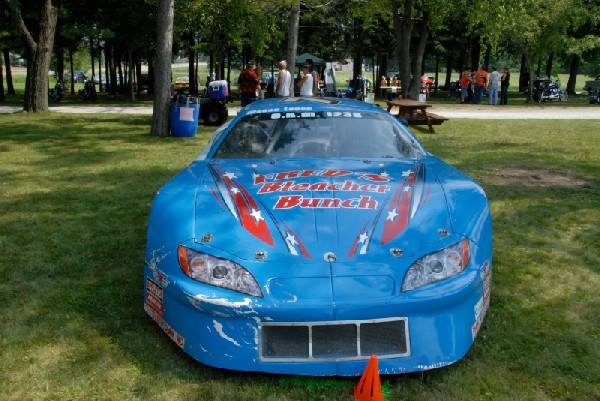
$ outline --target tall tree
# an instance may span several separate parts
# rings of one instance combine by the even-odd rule
[[[297,50],[298,42],[298,35],[300,12],[300,0],[297,0],[292,6],[290,10],[290,19],[288,33],[287,50],[287,54],[286,58],[287,60],[288,70],[293,74],[295,67],[295,62]],[[293,76],[290,83],[290,89],[289,93],[292,98],[294,95],[294,81]]]
[[[158,0],[157,25],[156,52],[156,69],[154,77],[154,93],[153,116],[151,132],[155,136],[166,137],[169,133],[169,106],[171,95],[171,79],[172,71],[171,66],[173,39],[174,0]]]
[[[27,75],[24,105],[24,111],[37,113],[48,112],[48,74],[54,41],[54,38],[58,15],[60,8],[60,2],[53,4],[52,0],[42,0],[39,10],[37,30],[37,39],[33,36],[32,32],[25,22],[21,12],[21,2],[17,0],[4,0],[4,2],[10,9],[12,17],[22,38],[26,45],[28,53]]]

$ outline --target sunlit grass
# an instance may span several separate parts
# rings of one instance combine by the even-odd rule
[[[0,115],[0,366],[0,399],[17,400],[353,400],[352,390],[359,378],[320,379],[234,372],[206,367],[184,355],[142,311],[142,277],[147,217],[155,191],[199,153],[212,129],[201,126],[195,138],[156,138],[149,135],[151,117],[124,115],[50,115]],[[600,128],[599,121],[507,121],[451,120],[436,128],[435,136],[420,126],[414,130],[427,149],[479,180],[489,196],[494,222],[494,282],[491,307],[479,337],[465,358],[452,366],[419,374],[382,377],[390,401],[454,400],[600,400],[600,298],[596,295],[600,286],[600,158],[598,143]],[[509,183],[499,180],[517,168],[540,178],[521,177]],[[557,176],[568,176],[574,185],[551,184]]]

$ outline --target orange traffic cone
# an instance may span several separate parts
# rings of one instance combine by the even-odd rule
[[[356,401],[384,401],[383,395],[381,390],[381,386],[378,367],[377,355],[372,355],[360,380],[358,386],[354,387],[354,396]]]

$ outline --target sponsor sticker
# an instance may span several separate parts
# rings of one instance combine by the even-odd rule
[[[147,278],[146,283],[146,303],[147,307],[151,308],[157,315],[162,316],[164,311],[163,304],[163,288],[155,282],[149,278]]]
[[[180,348],[184,348],[185,342],[185,338],[173,329],[164,319],[161,315],[157,314],[155,310],[146,303],[144,306],[146,312],[162,329]]]
[[[478,301],[474,307],[474,312],[475,322],[472,327],[472,337],[474,340],[479,331],[483,322],[485,316],[490,304],[491,292],[492,274],[492,270],[490,266],[489,261],[486,261],[482,267],[480,275],[483,282],[483,292],[482,296]]]

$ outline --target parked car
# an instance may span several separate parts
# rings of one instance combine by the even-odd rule
[[[144,273],[144,310],[185,353],[208,366],[237,370],[306,375],[361,375],[371,354],[378,355],[380,372],[390,374],[428,370],[454,363],[465,355],[481,329],[490,301],[492,273],[492,224],[488,202],[482,187],[464,174],[426,151],[405,125],[384,110],[364,102],[331,98],[279,98],[254,102],[214,132],[198,157],[158,191],[150,212]]]
[[[96,73],[93,77],[93,82],[94,84],[98,84],[100,83],[104,85],[108,82],[106,74],[101,74],[103,75],[97,74]]]
[[[179,77],[177,78],[176,79],[174,85],[175,90],[185,90],[189,89],[189,77]]]
[[[81,71],[75,71],[74,74],[74,81],[77,83],[84,83],[86,80],[87,79],[85,74]]]

